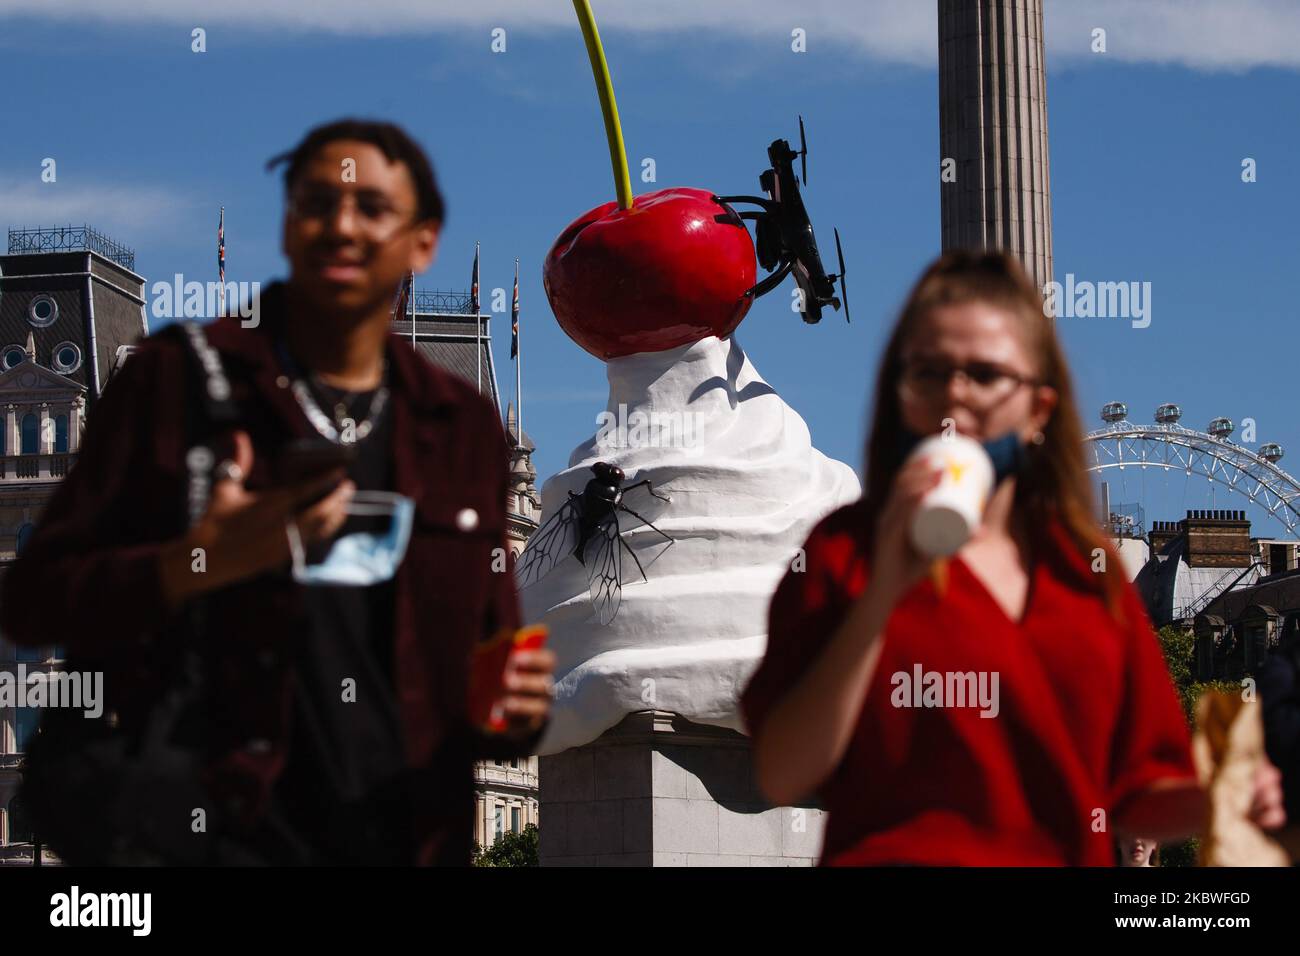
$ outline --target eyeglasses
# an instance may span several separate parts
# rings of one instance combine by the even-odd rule
[[[949,382],[954,375],[961,376],[969,401],[981,407],[989,407],[1006,399],[1018,388],[1025,385],[1038,385],[1037,381],[996,363],[976,362],[958,365],[935,359],[912,359],[904,362],[899,382],[899,394],[907,400],[930,401],[943,395],[947,390]]]
[[[373,190],[344,191],[307,187],[289,195],[286,211],[294,218],[309,222],[324,222],[334,218],[345,203],[349,203],[363,229],[375,238],[390,238],[405,226],[413,224],[408,214],[395,207],[383,193]]]

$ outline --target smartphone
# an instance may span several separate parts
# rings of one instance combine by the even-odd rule
[[[339,467],[348,468],[356,458],[356,447],[352,445],[337,444],[323,438],[304,438],[295,440],[285,447],[279,458],[277,472],[278,481],[283,484],[295,483],[321,475]]]

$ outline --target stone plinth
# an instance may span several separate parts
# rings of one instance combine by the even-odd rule
[[[773,808],[761,798],[753,779],[749,737],[729,729],[696,724],[674,714],[647,711],[632,714],[591,743],[540,758],[541,811],[540,852],[543,866],[813,866],[820,852],[825,814],[815,806]]]

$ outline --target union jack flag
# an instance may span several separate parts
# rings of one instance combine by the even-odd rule
[[[472,272],[471,291],[471,310],[472,314],[478,316],[480,309],[480,295],[479,291],[480,283],[480,271],[479,248],[476,242],[476,249]]]
[[[519,333],[519,294],[518,271],[518,261],[516,267],[513,292],[512,311],[512,332],[510,358],[515,359],[518,353]]]
[[[399,290],[394,310],[394,318],[400,318],[405,317],[409,311],[410,303],[410,295],[413,278],[413,273],[409,273],[402,283]]]

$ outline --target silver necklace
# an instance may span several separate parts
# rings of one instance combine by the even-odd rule
[[[332,420],[320,407],[300,373],[301,369],[281,342],[277,342],[277,349],[286,366],[294,375],[291,390],[304,414],[318,433],[335,444],[353,444],[362,440],[370,434],[383,411],[389,395],[387,380],[388,363],[385,356],[381,373],[381,384],[376,390],[367,410],[367,415],[365,419],[349,428],[348,405],[342,400],[335,407],[336,418]]]
[[[292,384],[292,390],[306,416],[318,433],[332,442],[343,444],[351,444],[362,440],[370,434],[387,401],[388,391],[386,384],[377,389],[368,409],[366,418],[349,429],[346,405],[340,402],[336,409],[336,419],[332,420],[322,410],[311,394],[309,387],[302,379],[295,379]]]

